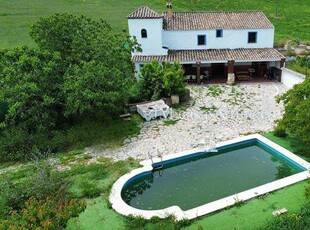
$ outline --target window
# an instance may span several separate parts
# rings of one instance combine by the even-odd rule
[[[248,35],[248,43],[256,43],[257,41],[257,32],[249,32]]]
[[[217,31],[216,29],[216,36],[217,38],[222,37],[223,37],[223,30],[222,29],[218,29]]]
[[[147,38],[147,33],[146,29],[142,29],[141,32],[141,37],[143,38]]]
[[[197,39],[198,37],[198,45],[206,45],[206,35],[198,35]]]

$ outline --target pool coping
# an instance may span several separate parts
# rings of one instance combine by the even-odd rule
[[[164,218],[171,215],[175,216],[177,220],[186,219],[193,219],[234,205],[239,202],[248,200],[253,198],[279,189],[306,179],[310,177],[309,168],[310,170],[310,163],[301,158],[284,148],[259,134],[253,134],[251,135],[245,136],[222,142],[216,144],[216,148],[227,145],[230,145],[238,142],[247,141],[252,139],[256,139],[271,147],[282,154],[286,157],[308,170],[256,187],[230,196],[208,203],[186,211],[181,210],[179,206],[172,206],[165,209],[157,210],[141,210],[130,206],[122,200],[121,193],[122,189],[130,179],[140,174],[149,172],[153,169],[152,164],[185,156],[203,151],[201,148],[196,148],[178,153],[165,156],[161,159],[157,158],[141,161],[142,168],[135,169],[121,177],[113,184],[109,198],[114,210],[123,215],[127,215],[140,216],[144,218],[149,219],[154,216]]]

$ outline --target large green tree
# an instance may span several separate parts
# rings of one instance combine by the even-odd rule
[[[131,61],[131,51],[139,48],[134,40],[132,40],[124,33],[116,33],[104,20],[94,21],[84,16],[77,16],[66,14],[55,14],[50,17],[42,18],[35,24],[31,28],[31,35],[41,49],[51,52],[59,52],[63,59],[64,71],[64,87],[66,107],[65,115],[71,115],[97,113],[99,114],[106,111],[110,114],[117,113],[122,109],[129,96],[128,89],[133,85],[133,65]]]
[[[63,101],[62,88],[63,80],[61,75],[59,75],[58,69],[61,62],[61,58],[59,53],[51,53],[25,47],[0,52],[0,77],[1,81],[0,100],[6,104],[8,108],[5,121],[0,124],[5,127],[15,126],[23,122],[30,130],[35,126],[38,130],[42,125],[46,128],[55,123],[56,113],[56,109],[57,104]]]
[[[59,147],[54,140],[64,128],[86,119],[101,119],[105,116],[112,116],[121,112],[129,97],[130,88],[135,84],[133,75],[134,69],[131,60],[131,51],[138,47],[136,42],[132,40],[124,33],[115,32],[107,23],[101,20],[95,21],[85,17],[66,14],[56,14],[49,17],[42,18],[31,27],[31,34],[39,48],[31,49],[26,47],[0,51],[0,102],[8,107],[4,121],[0,121],[0,159],[20,159],[35,148],[44,151],[59,151]]]
[[[283,117],[279,122],[279,125],[284,125],[284,127],[301,139],[303,141],[310,144],[310,79],[308,76],[304,82],[296,85],[278,99],[283,101],[285,107],[285,111]]]

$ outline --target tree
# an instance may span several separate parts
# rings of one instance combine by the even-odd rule
[[[153,60],[153,61],[144,65],[141,69],[140,77],[142,82],[140,84],[141,90],[148,100],[150,99],[155,100],[161,97],[166,96],[171,96],[172,94],[176,94],[181,95],[185,93],[186,89],[184,81],[184,74],[182,66],[177,62],[170,64],[169,62],[165,62],[162,66],[157,60]]]
[[[43,151],[60,151],[66,146],[60,133],[65,129],[78,122],[89,119],[105,119],[105,116],[114,116],[122,112],[130,96],[129,91],[134,84],[134,69],[131,60],[131,51],[139,48],[135,40],[130,39],[124,32],[120,33],[115,32],[107,23],[101,20],[95,21],[85,17],[66,14],[56,14],[49,17],[39,19],[31,28],[30,34],[38,44],[39,49],[31,49],[26,47],[0,51],[0,102],[8,107],[4,121],[0,121],[0,159],[5,160],[15,160],[25,158],[34,148]],[[58,137],[57,141],[53,140]]]
[[[308,76],[304,82],[296,85],[279,98],[279,101],[282,100],[285,107],[285,111],[283,117],[279,122],[278,125],[282,125],[298,137],[303,141],[310,144],[310,112],[309,114],[310,108],[310,79]]]
[[[84,16],[77,16],[66,14],[55,14],[50,17],[42,18],[35,24],[31,28],[30,34],[38,44],[41,49],[53,52],[59,52],[64,60],[64,88],[66,109],[65,114],[73,116],[87,114],[95,115],[105,113],[111,114],[119,113],[123,108],[129,97],[128,89],[134,84],[133,77],[134,69],[131,60],[131,51],[139,48],[135,40],[131,40],[125,33],[116,33],[104,20],[94,21]]]
[[[36,128],[52,126],[55,122],[57,115],[55,108],[64,98],[61,94],[62,76],[59,75],[58,68],[61,62],[61,56],[57,53],[53,53],[51,54],[47,52],[25,47],[11,50],[3,51],[0,54],[0,66],[1,70],[0,77],[2,83],[0,93],[0,101],[4,102],[8,108],[5,121],[1,125],[4,127],[15,126],[21,123],[23,123],[30,129]]]
[[[175,62],[171,64],[167,62],[164,65],[164,89],[165,95],[170,96],[174,94],[181,95],[185,93],[186,92],[184,80],[184,71],[182,67],[179,63],[180,62]]]
[[[141,68],[140,73],[140,89],[145,98],[145,99],[150,100],[150,99],[155,100],[161,97],[162,96],[163,88],[163,76],[164,74],[162,65],[155,58],[152,62],[148,63],[147,63]]]
[[[1,160],[12,160],[21,159],[31,152],[35,145],[40,144],[44,151],[49,150],[49,145],[44,146],[52,136],[52,130],[56,128],[57,121],[61,115],[61,107],[64,100],[64,96],[62,92],[62,77],[59,73],[59,67],[61,64],[61,58],[59,53],[49,53],[45,51],[24,47],[11,50],[3,50],[0,54],[0,76],[1,82],[0,99],[8,108],[5,118],[0,124],[0,154]]]
[[[129,96],[129,88],[133,83],[131,78],[125,77],[120,69],[112,66],[110,67],[101,62],[95,61],[86,62],[69,67],[64,76],[65,80],[64,87],[64,92],[66,96],[65,102],[66,106],[66,116],[71,115],[82,115],[89,114],[93,115],[102,113],[111,115],[120,113],[127,101]]]

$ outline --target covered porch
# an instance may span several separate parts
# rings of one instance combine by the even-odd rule
[[[227,79],[228,73],[232,73],[235,75],[235,82],[263,82],[273,80],[279,80],[281,71],[280,70],[281,66],[283,67],[284,63],[284,59],[281,64],[281,60],[277,62],[276,61],[246,62],[235,62],[232,60],[225,63],[203,63],[183,64],[185,78],[188,83],[226,83]],[[229,65],[231,65],[231,70],[229,71]]]
[[[185,80],[191,83],[195,83],[199,84],[204,83],[223,83],[228,82],[228,78],[233,78],[237,82],[248,81],[246,82],[253,81],[258,82],[263,81],[276,80],[281,81],[281,69],[284,65],[285,61],[285,57],[283,55],[273,48],[255,48],[251,49],[218,49],[196,50],[169,50],[167,55],[136,55],[132,57],[136,65],[136,69],[138,72],[142,64],[156,59],[161,62],[169,61],[170,62],[178,61],[183,65]]]

